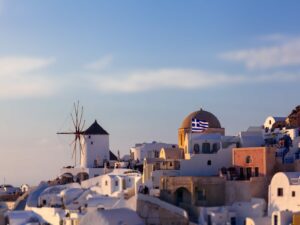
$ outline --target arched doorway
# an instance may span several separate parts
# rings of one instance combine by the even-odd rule
[[[186,204],[191,204],[191,194],[186,188],[182,187],[181,187],[179,188],[175,191],[175,193],[176,205],[179,206],[183,203]]]
[[[89,179],[89,175],[85,172],[81,172],[77,174],[77,178],[76,181],[79,182]]]
[[[65,174],[61,175],[61,179],[62,183],[70,183],[74,182],[73,177],[74,176],[70,173],[63,173]]]

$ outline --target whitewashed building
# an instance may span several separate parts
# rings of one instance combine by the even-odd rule
[[[84,136],[82,145],[84,146],[83,151],[81,157],[81,167],[84,168],[97,168],[104,167],[104,163],[108,162],[110,159],[109,138],[109,133],[105,130],[95,121],[86,131],[85,129],[83,136]]]
[[[81,184],[83,188],[90,188],[94,186],[101,188],[98,192],[104,195],[118,197],[129,194],[134,195],[138,190],[138,185],[140,184],[142,176],[138,171],[127,169],[115,169],[110,173],[99,176],[82,182]]]
[[[141,162],[146,158],[150,159],[151,158],[159,158],[160,150],[163,148],[177,148],[177,145],[175,144],[169,144],[160,142],[156,142],[154,141],[150,143],[145,143],[137,144],[133,147],[130,150],[131,156],[133,160]]]
[[[263,127],[264,125],[265,130],[267,131],[271,131],[274,127],[275,124],[277,123],[277,124],[279,123],[284,124],[285,122],[286,117],[272,116],[268,116],[265,121]]]
[[[300,212],[300,206],[299,202],[300,192],[300,172],[279,172],[274,175],[270,184],[269,189],[269,198],[268,213],[270,217],[274,211],[283,211],[288,210],[294,212]]]
[[[184,153],[184,159],[180,161],[180,176],[211,176],[219,174],[219,170],[223,167],[227,168],[232,165],[232,149],[238,146],[240,142],[239,137],[231,136],[225,136],[225,129],[221,127],[221,125],[217,117],[211,113],[201,109],[188,115],[183,121],[178,131],[178,139],[179,147],[183,149]],[[206,129],[201,132],[193,132],[193,120],[203,121],[208,124]]]
[[[109,168],[113,168],[114,164],[117,160],[117,157],[110,151],[109,146],[109,136],[108,132],[99,125],[96,120],[90,127],[83,132],[81,140],[81,144],[83,147],[81,154],[80,166],[75,168],[71,167],[65,167],[61,169],[61,176],[66,178],[70,178],[76,181],[80,181],[84,180],[104,174],[112,170]]]

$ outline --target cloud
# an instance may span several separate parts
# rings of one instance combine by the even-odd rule
[[[243,63],[247,68],[252,69],[259,68],[263,69],[280,67],[287,66],[300,66],[300,38],[285,38],[282,36],[271,36],[267,38],[285,40],[275,45],[269,47],[265,47],[239,50],[220,54],[221,58],[226,60]]]
[[[90,82],[97,90],[102,92],[125,93],[134,93],[162,89],[177,89],[186,90],[203,89],[211,87],[249,83],[260,83],[272,81],[289,81],[300,80],[300,74],[292,74],[276,73],[269,75],[248,76],[246,75],[231,75],[223,73],[215,73],[206,71],[187,69],[159,69],[157,70],[149,70],[137,72],[131,72],[124,76],[113,75],[97,76],[96,75],[92,76]]]
[[[288,41],[292,39],[293,37],[290,36],[285,34],[277,33],[273,33],[275,34],[272,34],[260,36],[257,38],[258,40],[272,42],[277,42]]]
[[[1,57],[0,60],[0,70],[1,72],[0,77],[3,76],[18,74],[30,72],[35,71],[44,67],[48,66],[54,62],[55,60],[52,58],[43,59],[45,58],[22,57]]]
[[[55,60],[52,58],[45,58],[23,57],[1,57],[0,60],[0,98],[5,99],[17,98],[38,97],[48,96],[54,93],[57,87],[57,83],[49,77],[41,75],[41,69],[45,68],[52,64]]]
[[[111,55],[107,55],[95,61],[90,63],[85,66],[86,69],[97,70],[102,70],[106,68],[111,65],[111,64],[113,60],[113,56]]]

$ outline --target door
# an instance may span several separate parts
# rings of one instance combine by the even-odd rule
[[[246,176],[248,180],[252,177],[252,168],[248,167],[246,170]]]

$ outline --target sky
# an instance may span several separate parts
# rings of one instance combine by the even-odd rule
[[[129,153],[129,149],[136,143],[158,141],[177,144],[177,130],[186,115],[201,108],[211,112],[217,116],[228,135],[235,135],[251,126],[261,126],[268,115],[287,116],[299,102],[300,62],[300,2],[296,1],[259,0],[247,1],[190,1],[166,0],[162,1],[130,0],[119,1],[113,0],[101,1],[41,0],[0,0],[0,133],[1,137],[0,158],[0,183],[4,182],[19,185],[23,183],[36,184],[40,181],[55,178],[63,166],[72,165],[70,137],[56,135],[57,131],[70,131],[72,128],[71,115],[73,103],[79,100],[84,107],[84,118],[86,122],[86,129],[96,119],[110,134],[110,146],[113,152],[120,151],[122,155]]]

